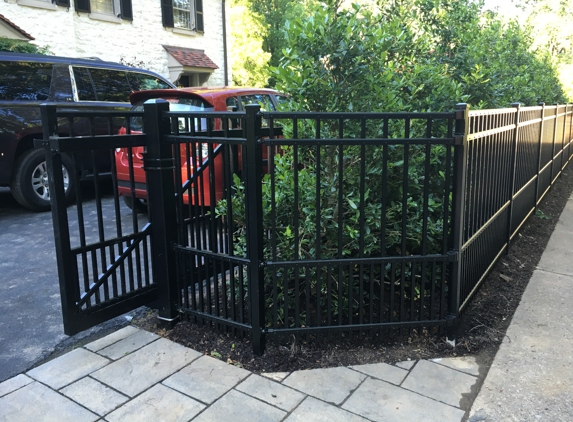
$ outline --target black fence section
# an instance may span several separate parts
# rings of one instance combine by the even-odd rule
[[[146,119],[146,133],[158,133],[156,138],[148,137],[148,161],[152,150],[162,151],[154,163],[164,163],[165,178],[176,182],[163,184],[160,196],[148,185],[152,222],[161,214],[178,223],[165,236],[174,246],[174,262],[177,297],[172,297],[173,308],[203,322],[252,335],[254,349],[262,353],[265,336],[299,333],[424,327],[446,324],[448,291],[454,290],[448,272],[456,257],[452,235],[453,211],[455,128],[463,129],[463,120],[456,121],[456,113],[260,113],[256,106],[243,113],[197,113],[169,112],[167,104],[146,105],[146,113],[154,107],[158,129],[147,130],[152,122]],[[157,166],[149,160],[146,167]]]
[[[55,106],[42,106],[44,140],[36,142],[37,146],[43,146],[46,150],[46,158],[49,174],[49,186],[65,334],[71,335],[156,299],[158,295],[157,286],[151,268],[152,252],[150,224],[146,215],[132,212],[120,199],[118,192],[118,171],[115,150],[120,147],[129,150],[129,157],[135,156],[138,149],[145,145],[146,137],[141,134],[117,136],[122,126],[133,114],[129,112],[77,112],[57,110]],[[130,171],[133,175],[133,161],[130,157]],[[72,206],[68,205],[75,193],[75,202]],[[131,192],[136,192],[132,182]]]
[[[382,335],[389,330],[444,326],[452,336],[457,318],[527,218],[531,216],[572,155],[573,105],[561,105],[470,111],[463,103],[452,113],[261,113],[258,106],[248,106],[246,112],[207,113],[170,111],[168,102],[157,100],[146,102],[143,113],[71,113],[44,106],[45,139],[58,261],[66,332],[70,334],[155,299],[161,320],[173,322],[182,314],[203,324],[251,337],[255,352],[263,353],[266,337],[356,331]],[[98,174],[97,156],[106,158],[111,175],[107,195]],[[64,186],[70,182],[78,188],[77,204],[66,209]],[[72,129],[76,119],[93,127],[87,136]],[[96,176],[80,183],[79,177],[91,172]]]
[[[570,146],[573,133],[573,105],[562,105],[523,107],[516,103],[513,108],[494,110],[480,110],[468,112],[466,118],[467,124],[464,138],[465,190],[463,241],[461,252],[460,296],[458,310],[463,310],[499,257],[509,249],[510,243],[529,216],[535,212],[539,203],[571,158],[573,152]]]

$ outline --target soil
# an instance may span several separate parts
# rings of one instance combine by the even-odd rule
[[[264,356],[254,356],[250,339],[237,337],[185,320],[180,322],[171,330],[160,329],[154,311],[148,312],[146,316],[132,321],[135,325],[157,333],[171,340],[198,351],[255,372],[277,372],[382,362],[393,363],[409,360],[459,356],[475,356],[478,362],[488,367],[502,341],[523,293],[535,269],[566,203],[573,189],[573,170],[566,169],[540,205],[537,213],[530,218],[511,245],[509,255],[503,255],[492,270],[462,315],[454,347],[447,343],[444,333],[424,331],[418,334],[415,330],[404,335],[397,332],[392,335],[374,339],[364,336],[301,339],[293,337],[283,344],[267,344]]]

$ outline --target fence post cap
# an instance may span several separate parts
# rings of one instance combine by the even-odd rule
[[[457,103],[455,107],[457,111],[458,110],[464,110],[469,108],[470,107],[468,103]]]
[[[515,102],[511,103],[511,106],[514,107],[518,108],[521,107],[521,103],[519,102]]]
[[[541,106],[545,106],[545,102],[541,101],[537,103],[539,104],[537,105]]]

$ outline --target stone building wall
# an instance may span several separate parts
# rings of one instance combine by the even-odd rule
[[[35,38],[32,42],[39,46],[48,46],[52,53],[59,56],[80,57],[97,57],[103,60],[118,62],[122,60],[126,63],[151,70],[169,79],[168,60],[168,53],[161,45],[167,45],[204,50],[205,54],[219,67],[209,78],[206,85],[224,85],[224,56],[223,45],[222,0],[203,0],[204,18],[204,34],[163,27],[161,15],[161,0],[132,0],[133,21],[116,18],[110,15],[108,20],[93,13],[75,12],[72,0],[70,8],[53,5],[51,2],[42,0],[4,0],[0,12],[5,17]],[[229,26],[227,21],[227,34]]]

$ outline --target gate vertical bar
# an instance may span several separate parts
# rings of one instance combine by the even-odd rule
[[[512,218],[514,206],[514,198],[516,182],[517,155],[519,131],[520,107],[520,103],[511,103],[512,107],[516,108],[516,111],[514,121],[515,126],[512,143],[512,158],[510,172],[511,176],[509,198],[509,206],[507,228],[507,235],[506,254],[509,254],[510,246],[512,235],[512,228],[513,218]]]
[[[158,304],[158,318],[165,325],[171,328],[178,318],[178,302],[175,253],[173,246],[177,239],[177,217],[175,207],[174,166],[172,146],[162,141],[163,136],[170,133],[170,126],[169,119],[164,117],[163,113],[169,110],[169,104],[166,100],[147,100],[144,105],[144,127],[147,139],[147,150],[144,160],[144,167],[147,183],[149,216],[151,224],[151,237],[153,277],[158,286],[159,293]]]
[[[265,323],[264,293],[263,236],[262,187],[263,167],[262,148],[260,141],[260,135],[261,121],[259,105],[247,105],[246,110],[246,170],[246,199],[245,203],[247,219],[247,255],[249,262],[249,293],[250,297],[253,352],[258,355],[262,355],[265,348],[265,335],[264,331]]]
[[[80,331],[77,316],[78,312],[79,290],[77,275],[73,270],[78,266],[74,264],[75,258],[71,251],[66,197],[65,196],[61,154],[58,150],[57,135],[58,137],[58,128],[56,110],[56,105],[40,105],[41,113],[44,144],[49,183],[51,209],[53,225],[61,300],[64,331],[66,335],[74,335]]]
[[[462,269],[462,249],[464,241],[464,212],[466,192],[466,180],[468,153],[469,113],[470,105],[463,103],[456,104],[455,119],[455,133],[454,158],[453,203],[452,242],[450,249],[453,253],[454,259],[450,266],[450,281],[448,293],[447,337],[449,341],[455,342],[455,337],[460,306],[460,297]]]

